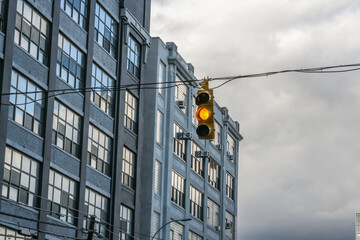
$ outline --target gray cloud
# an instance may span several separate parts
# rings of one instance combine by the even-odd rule
[[[287,74],[268,77],[236,80],[216,90],[216,101],[228,108],[232,117],[240,122],[241,132],[245,138],[240,145],[238,234],[240,240],[271,240],[354,239],[354,213],[360,211],[360,192],[357,187],[360,180],[360,140],[360,114],[358,110],[360,103],[360,89],[359,72],[335,74]],[[215,0],[154,0],[152,7],[152,35],[158,35],[165,41],[174,41],[185,59],[194,64],[196,76],[228,76],[278,70],[344,64],[360,62],[360,3],[356,0],[329,0],[325,1],[301,0],[297,1],[283,0],[225,0],[220,2]]]

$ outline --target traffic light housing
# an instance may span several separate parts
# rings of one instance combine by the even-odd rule
[[[213,94],[213,90],[207,87],[203,90],[201,90],[197,91],[196,104],[198,107],[196,113],[196,117],[198,121],[198,126],[196,130],[197,135],[201,139],[214,139],[215,134],[214,123],[214,107]]]

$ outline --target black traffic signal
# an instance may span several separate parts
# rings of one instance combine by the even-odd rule
[[[213,94],[213,90],[211,89],[206,89],[202,90],[197,91],[196,104],[198,106],[196,114],[196,117],[198,121],[198,126],[196,130],[197,135],[201,139],[214,139],[215,134],[214,127],[214,109]]]

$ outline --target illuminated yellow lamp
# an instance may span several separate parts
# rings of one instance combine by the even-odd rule
[[[209,110],[206,108],[199,108],[196,113],[196,116],[199,121],[202,121],[200,120],[204,121],[208,120],[210,116]]]

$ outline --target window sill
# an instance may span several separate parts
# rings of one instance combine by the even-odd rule
[[[73,159],[79,161],[80,163],[81,159],[75,156],[70,153],[69,153],[63,149],[53,143],[51,143],[52,145],[52,147],[54,147],[58,150],[67,155]]]
[[[7,202],[12,205],[16,205],[17,206],[33,212],[37,214],[39,214],[39,211],[35,209],[35,208],[21,203],[10,199],[5,197],[1,196],[1,201],[6,202]],[[37,196],[37,197],[41,198],[38,196]]]
[[[93,167],[87,163],[87,167],[91,168],[91,169],[104,177],[109,179],[110,180],[111,180],[111,176],[109,176]]]
[[[10,121],[17,126],[26,131],[30,134],[38,138],[43,141],[44,139],[43,137],[37,134],[24,126],[15,121],[15,120],[8,118],[8,121]]]
[[[49,69],[49,67],[42,63],[28,52],[23,48],[21,46],[14,42],[14,45],[30,57],[37,62],[37,63],[48,71]]]
[[[91,100],[90,101],[90,102],[96,109],[100,111],[105,115],[111,119],[113,122],[114,118],[114,117],[108,114],[100,108]]]
[[[124,190],[131,194],[135,195],[136,190],[129,187],[129,186],[122,184],[121,183],[122,189],[123,190]]]
[[[185,213],[185,209],[179,205],[174,202],[170,200],[171,202],[171,206],[179,210],[180,210]]]

